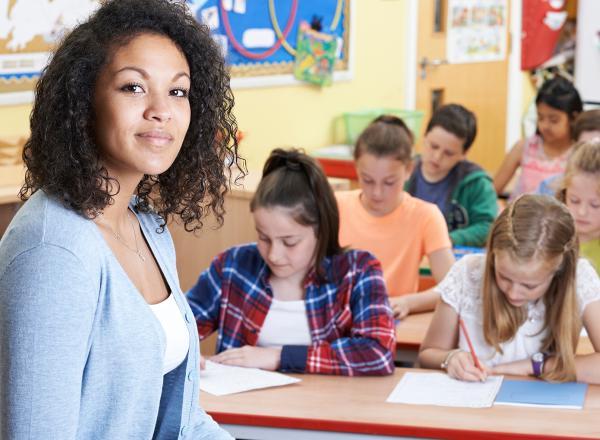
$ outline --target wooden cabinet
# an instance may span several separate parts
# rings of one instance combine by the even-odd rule
[[[22,164],[18,165],[0,165],[0,237],[2,236],[17,210],[20,205],[20,201],[18,194],[23,182],[24,176],[24,169]]]

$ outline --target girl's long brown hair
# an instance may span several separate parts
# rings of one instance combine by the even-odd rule
[[[571,381],[576,379],[574,358],[581,328],[576,292],[576,269],[578,257],[578,244],[573,219],[565,206],[549,196],[526,195],[517,199],[504,210],[493,224],[488,241],[483,288],[483,331],[486,342],[502,354],[501,343],[511,340],[528,317],[526,309],[512,306],[496,283],[495,270],[495,256],[497,252],[508,252],[516,261],[525,265],[532,260],[552,261],[562,257],[562,261],[543,297],[546,311],[544,319],[544,327],[550,330],[543,341],[542,350],[556,356],[557,361],[552,371],[547,371],[543,376],[547,381]]]

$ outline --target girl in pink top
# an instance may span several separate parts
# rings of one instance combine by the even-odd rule
[[[583,108],[582,101],[576,88],[565,78],[558,76],[545,82],[540,89],[536,98],[537,116],[537,133],[529,138],[521,140],[513,147],[504,160],[494,179],[494,186],[500,195],[519,167],[521,168],[521,173],[511,194],[511,200],[523,193],[534,193],[537,189],[542,180],[553,175],[560,174],[564,171],[573,140],[572,123]]]

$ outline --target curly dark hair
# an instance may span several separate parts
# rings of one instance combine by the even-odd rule
[[[145,175],[137,187],[138,202],[136,209],[146,212],[153,210],[163,218],[162,229],[173,215],[181,217],[186,231],[193,231],[202,227],[202,220],[212,212],[222,225],[224,212],[224,196],[230,184],[234,167],[239,170],[238,178],[246,173],[245,161],[238,156],[237,125],[232,112],[234,100],[230,87],[230,78],[219,47],[213,40],[207,27],[196,22],[187,9],[184,1],[154,0],[108,0],[95,13],[66,36],[43,71],[36,87],[36,98],[30,118],[31,135],[24,147],[23,158],[27,168],[25,182],[19,193],[23,201],[40,189],[57,198],[77,212],[91,219],[113,202],[113,196],[119,192],[119,186],[102,165],[93,130],[94,121],[93,90],[100,72],[110,61],[111,54],[140,34],[149,33],[166,36],[178,46],[186,57],[191,73],[190,103],[191,119],[181,150],[171,167],[160,175]]]

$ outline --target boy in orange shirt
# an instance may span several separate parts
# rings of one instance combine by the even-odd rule
[[[358,175],[360,189],[336,193],[340,216],[340,244],[370,251],[380,260],[395,316],[401,318],[411,313],[433,310],[438,298],[437,292],[429,291],[417,294],[420,262],[424,256],[428,257],[433,277],[439,283],[455,261],[444,217],[436,206],[413,197],[402,189],[412,170],[411,160],[413,135],[401,119],[393,116],[380,116],[367,127],[359,137],[355,146],[354,157]]]

